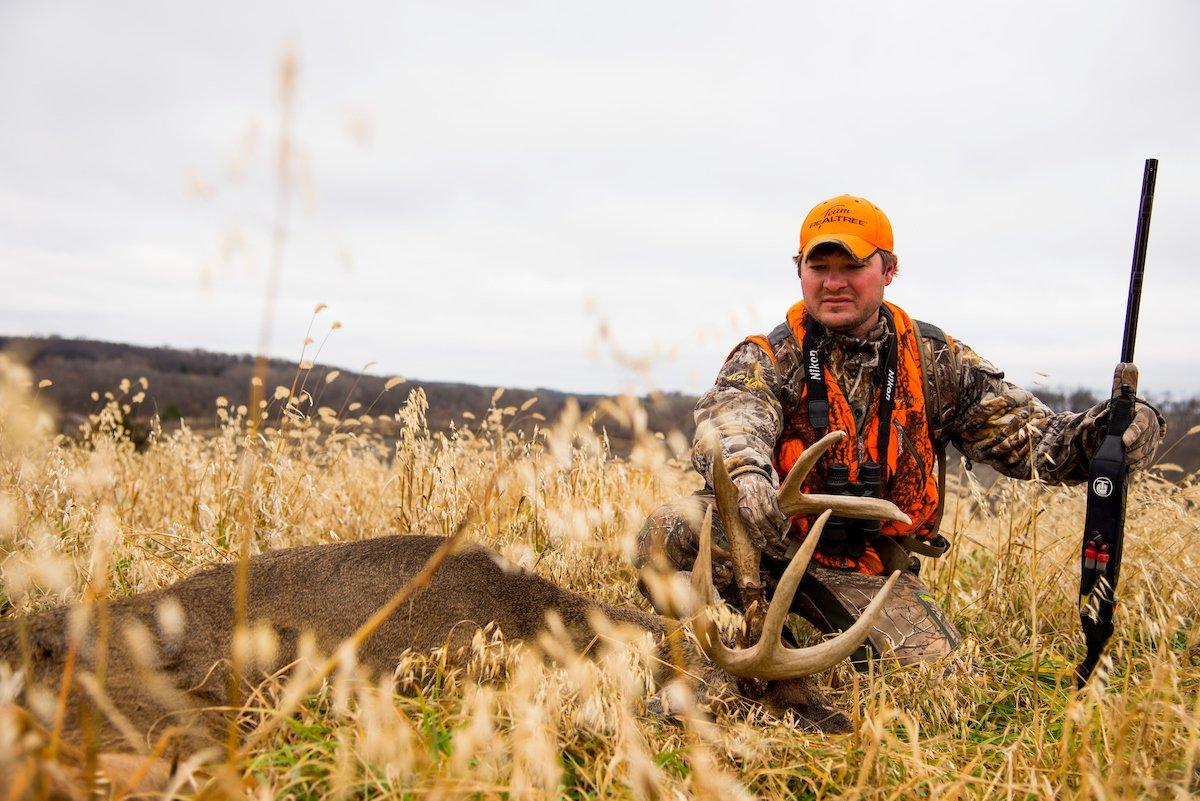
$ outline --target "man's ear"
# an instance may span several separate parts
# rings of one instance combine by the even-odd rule
[[[890,267],[886,268],[884,274],[884,286],[890,286],[898,271],[899,261],[897,257],[891,264]]]

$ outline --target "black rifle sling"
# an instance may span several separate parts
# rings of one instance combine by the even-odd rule
[[[1111,400],[1108,431],[1091,463],[1088,480],[1083,549],[1081,555],[1080,618],[1086,646],[1086,657],[1076,670],[1080,687],[1091,674],[1114,630],[1113,615],[1122,554],[1128,470],[1122,438],[1131,421],[1134,402],[1131,397],[1118,397]]]

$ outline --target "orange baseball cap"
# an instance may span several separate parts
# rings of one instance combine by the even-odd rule
[[[817,204],[806,217],[800,231],[799,255],[802,260],[814,246],[831,242],[839,244],[859,260],[867,259],[877,250],[894,251],[893,231],[889,220],[882,210],[866,199],[850,195],[842,195]]]

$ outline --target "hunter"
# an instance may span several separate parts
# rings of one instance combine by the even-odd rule
[[[817,204],[803,221],[796,262],[803,299],[787,310],[786,320],[768,334],[749,336],[730,352],[713,385],[697,402],[694,467],[706,480],[705,490],[656,509],[638,536],[638,566],[656,560],[659,568],[688,571],[696,557],[701,519],[712,500],[712,435],[738,492],[740,512],[762,564],[758,575],[736,576],[726,553],[714,553],[713,580],[723,598],[747,612],[746,638],[752,639],[765,598],[811,522],[803,518],[787,519],[776,504],[778,486],[805,448],[832,430],[847,432],[807,476],[804,492],[869,494],[893,501],[912,521],[908,524],[833,519],[827,526],[794,608],[822,631],[842,630],[858,617],[893,569],[904,571],[883,618],[868,640],[875,653],[893,652],[902,664],[936,659],[956,647],[960,637],[919,578],[920,556],[939,557],[950,545],[939,532],[945,491],[946,447],[952,444],[969,460],[987,464],[1006,476],[1063,484],[1082,482],[1105,432],[1108,401],[1085,411],[1056,413],[1029,392],[1004,380],[1004,374],[964,343],[884,300],[885,289],[899,274],[891,224],[883,211],[864,198],[844,195]],[[1166,429],[1159,411],[1139,400],[1132,424],[1123,438],[1131,471],[1149,465]],[[724,532],[715,520],[714,535],[720,543]]]

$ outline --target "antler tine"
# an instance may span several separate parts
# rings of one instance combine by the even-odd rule
[[[728,474],[718,440],[714,437],[711,441],[712,479],[716,505],[716,513],[723,527],[726,536],[731,563],[738,591],[745,597],[745,590],[761,587],[760,559],[761,555],[747,530],[738,507],[739,491]]]
[[[762,640],[755,646],[762,649],[757,678],[772,679],[789,678],[811,674],[827,669],[853,653],[861,644],[881,613],[883,605],[900,574],[897,570],[880,590],[859,619],[849,628],[835,637],[804,649],[788,649],[782,642],[782,628],[796,592],[825,525],[832,514],[832,510],[826,510],[817,520],[781,578],[770,603],[764,624]]]
[[[721,641],[715,625],[703,607],[693,618],[693,628],[701,649],[712,662],[732,675],[767,680],[793,678],[825,670],[848,656],[858,648],[882,612],[882,607],[899,577],[899,571],[894,572],[857,622],[838,636],[805,649],[790,649],[782,644],[782,628],[795,593],[825,525],[833,511],[827,510],[816,522],[782,577],[766,614],[761,638],[753,647],[746,649],[729,649]],[[702,599],[711,599],[711,509],[701,530],[699,552],[693,568],[693,587]]]
[[[844,431],[832,431],[805,450],[790,471],[778,492],[778,504],[782,513],[789,517],[817,514],[829,509],[841,517],[860,519],[896,521],[908,525],[912,520],[891,502],[883,499],[821,494],[803,494],[802,484],[817,462],[831,446],[846,436]]]
[[[851,655],[862,643],[882,613],[882,608],[901,574],[897,569],[891,575],[860,617],[851,627],[834,637],[805,649],[788,649],[781,647],[780,660],[776,663],[779,673],[788,676],[806,675],[830,667]]]
[[[694,561],[691,579],[691,586],[699,601],[703,605],[711,605],[713,601],[713,591],[711,561],[712,555],[712,526],[713,510],[710,504],[706,509],[701,528],[698,551],[697,555]]]
[[[911,523],[911,518],[890,501],[879,498],[818,494],[802,495],[787,505],[780,503],[780,510],[789,517],[817,514],[829,509],[840,517],[871,520],[892,520],[906,525]]]
[[[778,501],[782,511],[785,504],[793,503],[793,496],[802,497],[802,484],[818,461],[831,446],[847,436],[846,431],[836,430],[827,434],[811,446],[805,449],[786,477],[778,491]]]
[[[749,549],[750,538],[745,529],[738,506],[739,493],[728,473],[718,441],[714,438],[711,449],[712,471],[712,478],[717,514],[723,526],[733,559],[737,561],[743,542]],[[735,564],[735,569],[742,566]]]
[[[791,606],[793,599],[818,543],[824,527],[833,512],[827,510],[815,522],[810,531],[791,560],[780,579],[773,594],[765,615],[760,644],[778,644],[782,649],[782,630]]]
[[[707,612],[713,601],[713,589],[711,559],[712,549],[712,525],[713,511],[710,505],[705,514],[701,529],[698,553],[693,565],[691,584],[693,590],[701,604],[692,617],[691,622],[699,647],[712,662],[720,667],[730,659],[733,652],[724,645],[716,625]]]

